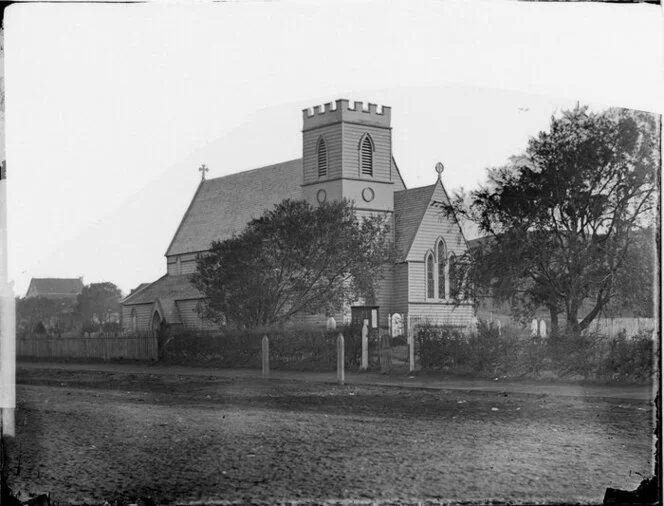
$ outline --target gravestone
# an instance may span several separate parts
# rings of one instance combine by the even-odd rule
[[[328,317],[326,324],[327,331],[331,331],[336,330],[336,321],[333,316],[329,316],[331,317]]]
[[[546,338],[547,336],[547,328],[545,320],[540,320],[539,325],[539,336],[542,338]]]
[[[533,319],[531,323],[531,333],[530,331],[531,337],[537,337],[539,329],[538,328],[538,323],[537,319]]]
[[[403,325],[403,317],[398,313],[396,313],[391,316],[391,331],[392,329],[391,336],[394,337],[401,336],[404,334]]]

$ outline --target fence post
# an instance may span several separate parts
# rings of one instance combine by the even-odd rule
[[[344,337],[340,332],[337,339],[337,380],[339,385],[344,385],[345,381],[344,361]]]
[[[262,340],[262,378],[269,378],[269,340],[267,335],[265,335]]]
[[[362,346],[361,367],[362,372],[368,370],[368,324],[369,322],[366,318],[363,323],[362,334],[361,332],[362,340]]]
[[[410,327],[408,330],[409,359],[409,375],[413,374],[415,370],[415,364],[414,341],[414,335],[413,337]]]

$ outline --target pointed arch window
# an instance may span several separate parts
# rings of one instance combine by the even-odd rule
[[[325,140],[321,137],[318,142],[317,151],[318,173],[318,178],[326,177],[328,168],[328,157],[326,145]]]
[[[447,293],[446,284],[446,271],[447,267],[446,256],[446,250],[444,241],[442,239],[438,241],[437,248],[438,287],[438,298],[442,299],[446,298],[446,291]]]
[[[429,299],[433,299],[435,294],[434,281],[434,257],[432,253],[429,253],[426,258],[426,297]]]
[[[131,316],[131,319],[132,331],[135,332],[137,331],[137,320],[136,309],[134,308],[132,308],[130,316]]]
[[[362,137],[360,144],[360,162],[361,174],[364,175],[373,176],[373,160],[374,144],[372,139],[370,135],[366,134]]]
[[[456,266],[456,257],[454,253],[450,253],[448,260],[448,277],[450,298],[456,297],[459,292],[457,285],[458,281],[457,279]]]

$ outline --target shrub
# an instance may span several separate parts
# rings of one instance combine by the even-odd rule
[[[161,344],[161,357],[170,362],[187,362],[206,363],[227,368],[260,368],[262,363],[262,340],[266,334],[270,340],[270,368],[310,370],[334,370],[336,366],[336,349],[337,337],[340,332],[344,334],[345,342],[345,362],[348,367],[359,364],[361,353],[361,336],[357,336],[349,329],[343,327],[329,333],[321,329],[301,328],[287,328],[283,329],[256,329],[203,332],[184,329],[170,330]]]
[[[469,351],[467,339],[459,330],[452,327],[439,326],[428,323],[425,323],[418,326],[415,334],[415,340],[416,352],[420,360],[421,367],[425,369],[439,369],[448,366],[454,367],[465,364],[467,360]]]
[[[652,377],[654,370],[654,351],[652,333],[644,332],[635,335],[632,339],[628,339],[624,331],[608,342],[608,350],[599,367],[599,374],[614,378],[640,380],[646,380]]]
[[[81,335],[83,335],[87,333],[92,333],[96,332],[100,330],[100,325],[92,321],[87,320],[82,323],[81,328]]]
[[[462,372],[473,372],[483,376],[500,374],[507,375],[520,375],[535,369],[541,358],[540,348],[510,332],[501,332],[495,323],[480,320],[475,331],[466,335],[457,328],[425,324],[418,327],[415,337],[421,367],[425,369],[438,369],[446,367]]]
[[[102,332],[109,334],[114,334],[116,335],[122,331],[121,324],[118,322],[108,322],[103,324],[101,328]]]
[[[407,345],[407,337],[403,335],[398,335],[400,336],[395,336],[391,338],[391,345],[394,346],[403,346]]]

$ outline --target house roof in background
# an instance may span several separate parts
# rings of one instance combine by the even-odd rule
[[[31,297],[41,296],[48,297],[74,297],[82,291],[84,285],[81,278],[32,278],[26,294],[27,297],[29,293]]]
[[[191,275],[187,274],[183,275],[170,275],[166,274],[151,284],[144,288],[131,294],[122,300],[122,304],[129,305],[153,303],[157,299],[183,300],[192,299],[200,299],[205,297],[191,283]]]
[[[404,260],[408,254],[419,227],[433,195],[437,183],[433,185],[405,190],[394,193],[395,239],[399,260]]]
[[[204,251],[208,251],[213,240],[223,240],[242,230],[252,219],[257,218],[274,205],[287,198],[301,199],[302,159],[296,159],[201,182],[183,218],[167,251],[166,256]]]

